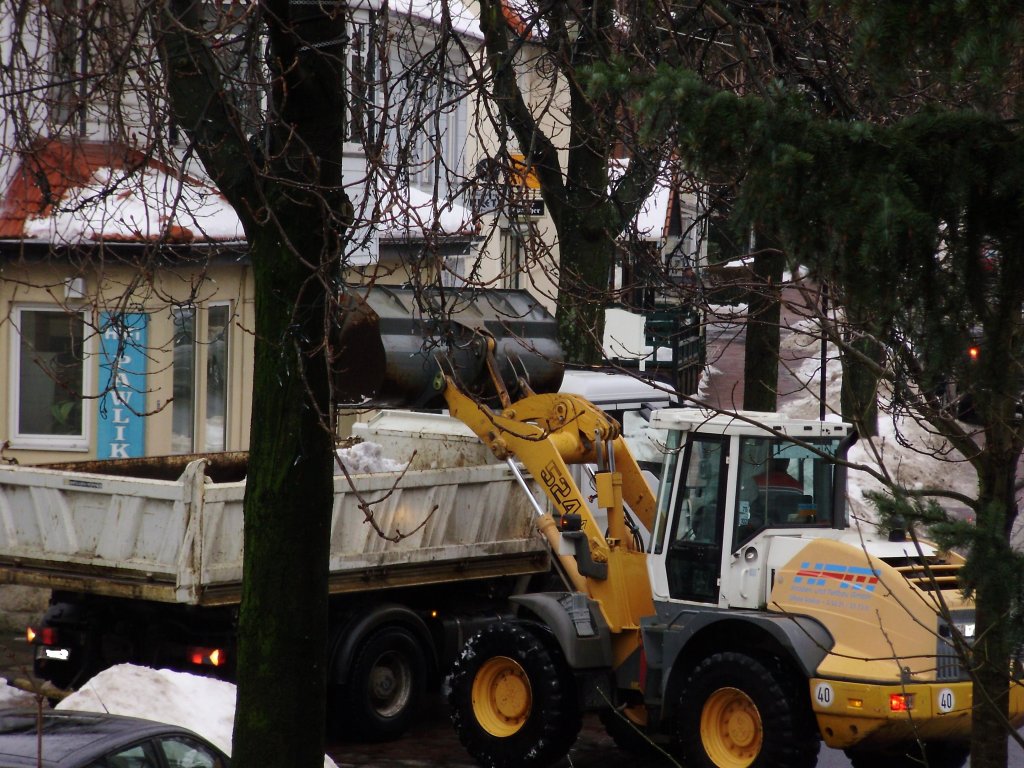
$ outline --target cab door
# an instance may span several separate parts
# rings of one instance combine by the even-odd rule
[[[669,536],[666,547],[665,564],[669,597],[674,600],[715,603],[719,601],[729,440],[722,436],[690,435],[680,478],[681,484],[676,495]]]

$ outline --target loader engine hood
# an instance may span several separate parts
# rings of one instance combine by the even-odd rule
[[[810,616],[819,621],[837,641],[817,673],[822,676],[870,680],[903,679],[909,682],[928,682],[943,678],[945,672],[936,669],[936,656],[948,657],[948,621],[973,627],[973,604],[962,596],[958,575],[964,559],[955,553],[943,553],[928,543],[893,542],[848,530],[838,537],[772,542],[772,579],[768,610]]]

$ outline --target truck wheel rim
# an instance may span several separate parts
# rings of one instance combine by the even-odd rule
[[[380,717],[393,717],[401,712],[407,705],[410,697],[412,672],[406,660],[398,653],[386,653],[379,658],[371,670],[369,690],[373,708]]]
[[[519,731],[528,719],[532,706],[532,691],[528,676],[520,664],[508,657],[497,656],[487,660],[476,674],[472,688],[473,709],[479,724],[490,735],[500,738],[512,736]]]
[[[726,687],[715,691],[705,703],[701,714],[700,729],[702,743],[711,761],[720,768],[746,768],[752,764],[759,754],[763,741],[763,728],[758,710],[751,698],[737,688]]]

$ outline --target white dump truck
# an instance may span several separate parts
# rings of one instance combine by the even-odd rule
[[[232,675],[236,609],[241,595],[245,455],[217,455],[90,463],[76,467],[0,466],[0,581],[52,589],[51,607],[33,631],[37,649],[36,674],[61,687],[72,687],[111,664],[126,661]],[[331,679],[337,719],[365,739],[396,737],[408,725],[423,690],[445,670],[469,629],[493,618],[507,596],[522,592],[548,572],[549,552],[534,530],[531,505],[506,465],[487,462],[476,438],[447,432],[451,419],[427,414],[384,413],[355,431],[379,450],[378,465],[411,463],[407,470],[337,475],[330,558],[331,620]],[[481,509],[503,509],[502,515],[480,515]]]

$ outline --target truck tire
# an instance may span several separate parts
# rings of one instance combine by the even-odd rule
[[[921,768],[925,765],[929,768],[960,768],[966,763],[970,751],[968,745],[943,742],[927,742],[922,745],[913,742],[899,747],[893,747],[885,750],[851,749],[844,750],[854,768],[878,768],[882,766],[889,768]]]
[[[812,768],[816,764],[820,743],[807,696],[792,676],[773,660],[756,658],[738,652],[723,652],[707,657],[690,674],[680,698],[676,733],[686,765],[692,768]]]
[[[333,689],[332,723],[334,732],[343,739],[364,741],[385,741],[397,738],[405,732],[416,715],[426,687],[426,659],[417,639],[409,630],[399,626],[387,626],[370,635],[360,647],[353,660],[347,684]]]
[[[576,739],[582,723],[572,675],[560,652],[547,646],[523,625],[512,622],[494,622],[470,638],[455,664],[449,680],[448,700],[453,724],[463,746],[485,768],[547,767],[565,756]]]

